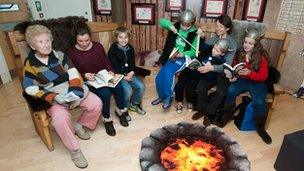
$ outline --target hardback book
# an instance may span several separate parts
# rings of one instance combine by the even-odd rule
[[[76,93],[70,92],[68,93],[64,96],[64,100],[69,103],[70,102],[72,102],[81,98],[75,94]]]
[[[121,80],[124,76],[125,75],[119,74],[115,74],[114,76],[110,74],[107,70],[104,69],[100,71],[95,75],[95,80],[91,81],[87,81],[87,84],[92,86],[96,88],[105,87],[110,87],[114,88]]]
[[[204,62],[200,62],[197,58],[189,59],[191,58],[186,58],[186,66],[191,69],[198,69],[198,68],[203,66],[206,65]]]
[[[239,71],[244,68],[245,63],[242,62],[237,64],[233,67],[230,65],[226,63],[223,64],[223,69],[225,70],[223,70],[226,75],[227,78],[231,78],[238,77],[239,75]]]

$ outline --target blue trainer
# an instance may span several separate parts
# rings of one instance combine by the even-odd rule
[[[167,109],[171,106],[173,99],[173,97],[167,97],[167,99],[166,97],[162,106],[163,109]]]

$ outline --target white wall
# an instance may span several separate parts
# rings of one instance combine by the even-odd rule
[[[35,20],[44,19],[55,18],[68,16],[70,15],[83,16],[89,20],[90,21],[92,21],[92,15],[91,0],[26,0],[28,1],[28,5]],[[37,12],[35,4],[35,1],[39,1],[41,2],[42,10],[41,12]],[[39,13],[43,13],[45,17],[41,18],[40,19]]]
[[[3,84],[5,84],[11,81],[11,77],[9,72],[5,58],[2,50],[0,46],[0,76],[2,80]]]

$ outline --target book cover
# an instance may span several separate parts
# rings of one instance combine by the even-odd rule
[[[244,65],[246,65],[242,62],[237,64],[233,67],[230,65],[226,63],[223,64],[223,69],[225,70],[223,70],[226,75],[227,78],[231,78],[238,77],[239,75],[239,71],[244,68]]]
[[[186,66],[191,69],[198,69],[198,68],[203,66],[206,65],[205,63],[201,62],[196,58],[190,60],[186,60]]]
[[[116,86],[121,80],[124,76],[125,75],[119,74],[115,74],[114,76],[110,74],[107,70],[104,69],[100,71],[95,75],[95,80],[91,81],[87,81],[87,84],[96,88],[105,87],[116,87]]]

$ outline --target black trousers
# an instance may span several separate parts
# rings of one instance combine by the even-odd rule
[[[196,90],[199,80],[200,74],[196,70],[192,70],[188,68],[185,68],[180,74],[178,77],[178,81],[175,86],[174,88],[175,94],[175,100],[178,102],[182,102],[184,98],[184,93],[185,95],[186,101],[189,103],[196,103],[197,99],[197,95]]]
[[[216,74],[216,79],[212,80],[208,80],[203,78],[199,81],[197,88],[198,98],[198,105],[197,107],[199,111],[206,112],[207,115],[215,115],[216,110],[218,109],[225,98],[229,84],[230,84],[229,80],[226,78],[224,74]],[[215,86],[216,86],[216,92],[210,97],[208,97],[208,91]]]

